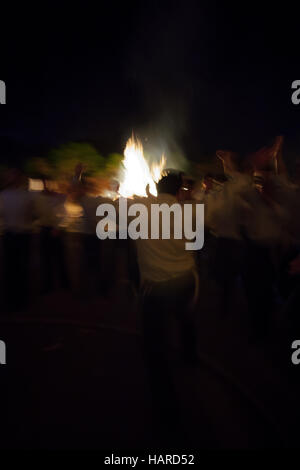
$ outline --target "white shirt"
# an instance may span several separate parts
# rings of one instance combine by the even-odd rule
[[[173,217],[171,217],[170,230],[171,239],[151,239],[149,234],[149,239],[140,239],[136,240],[137,248],[138,262],[142,280],[146,280],[154,282],[158,282],[167,281],[184,275],[195,268],[194,252],[186,250],[185,244],[187,240],[183,237],[182,239],[174,239],[174,228]],[[148,227],[151,227],[151,204],[160,204],[165,203],[171,205],[178,202],[175,196],[167,194],[161,194],[156,198],[144,198],[140,201],[132,201],[144,203],[147,208],[149,220]]]

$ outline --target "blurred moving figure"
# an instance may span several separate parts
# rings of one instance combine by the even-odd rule
[[[282,137],[277,137],[272,145],[265,147],[250,155],[246,160],[253,183],[244,194],[244,199],[247,203],[249,208],[249,216],[245,226],[244,236],[245,244],[245,266],[243,272],[244,284],[248,303],[252,329],[252,340],[257,341],[264,340],[275,323],[275,315],[279,309],[281,300],[279,295],[278,282],[280,264],[289,241],[288,219],[290,215],[290,209],[285,201],[286,186],[284,165],[280,155],[283,141]]]
[[[99,240],[96,234],[96,228],[97,222],[96,211],[99,205],[107,203],[113,204],[113,201],[108,197],[99,196],[99,193],[103,193],[103,188],[99,185],[95,179],[87,177],[83,175],[81,179],[76,178],[72,185],[71,201],[81,207],[81,213],[79,219],[78,231],[80,238],[80,243],[82,250],[80,258],[80,282],[84,287],[82,291],[84,295],[99,294],[107,296],[111,293],[112,289],[115,285],[116,277],[116,268],[119,260],[117,260],[117,240],[111,239]]]
[[[36,217],[33,196],[27,189],[26,184],[26,179],[18,169],[10,169],[6,176],[6,187],[0,194],[0,217],[2,221],[3,227],[4,275],[4,297],[5,309],[8,311],[15,311],[25,309],[28,303],[28,290],[30,247],[31,238],[34,220]]]
[[[224,317],[228,317],[230,313],[230,309],[232,305],[232,300],[235,296],[238,281],[241,273],[244,255],[243,232],[243,228],[247,215],[247,206],[244,201],[242,195],[246,188],[250,187],[251,183],[251,178],[242,174],[239,170],[236,153],[224,150],[220,150],[216,152],[218,158],[222,161],[224,170],[224,181],[216,186],[213,179],[210,180],[212,186],[207,186],[206,194],[204,199],[206,210],[206,221],[207,229],[206,240],[207,248],[210,247],[209,258],[210,258],[209,269],[212,277],[216,283],[219,292],[220,308]]]
[[[179,409],[174,392],[171,369],[183,360],[194,363],[196,359],[196,343],[192,303],[195,292],[195,261],[193,252],[185,250],[185,239],[174,239],[174,222],[171,217],[170,231],[171,239],[152,239],[140,239],[136,241],[138,261],[141,279],[142,309],[142,325],[144,341],[144,352],[157,419],[156,423],[162,435],[173,437],[171,432],[175,432],[180,424]],[[170,174],[163,177],[157,185],[158,197],[143,198],[143,202],[148,208],[149,218],[151,213],[151,203],[171,205],[178,202],[178,196],[182,183],[181,174]]]
[[[219,276],[224,293],[223,305],[229,305],[229,300],[234,297],[231,287],[237,277],[242,278],[248,305],[250,325],[250,336],[253,341],[262,341],[270,331],[270,327],[274,324],[274,318],[270,317],[278,310],[281,302],[278,290],[278,282],[283,259],[287,256],[293,244],[297,231],[291,222],[296,214],[295,198],[296,194],[287,179],[283,162],[280,156],[282,141],[282,137],[277,137],[273,145],[264,148],[246,158],[244,168],[239,168],[236,155],[228,151],[218,151],[217,155],[222,161],[227,179],[220,194],[209,193],[206,198],[207,208],[207,216],[206,221],[218,239],[215,263],[215,269],[224,274]]]
[[[58,278],[60,286],[66,290],[69,286],[69,282],[66,263],[63,239],[63,233],[61,229],[60,224],[65,212],[64,207],[66,196],[55,192],[48,189],[47,183],[44,179],[44,190],[36,196],[36,210],[38,217],[38,224],[40,228],[40,249],[41,271],[41,288],[42,294],[46,294],[54,290],[56,277]]]
[[[104,253],[103,250],[103,245],[96,235],[96,227],[97,221],[96,214],[96,210],[99,204],[112,201],[106,200],[98,195],[99,193],[97,187],[93,181],[86,179],[81,186],[81,191],[79,192],[76,200],[81,206],[83,211],[81,232],[83,253],[81,267],[82,282],[85,286],[85,291],[91,293],[91,287],[93,292],[106,293],[106,290],[104,285],[106,281],[102,270]],[[113,259],[109,260],[110,266],[114,267]],[[107,277],[109,277],[109,272],[107,272]]]

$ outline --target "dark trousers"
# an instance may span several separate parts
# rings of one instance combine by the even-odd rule
[[[128,239],[123,240],[115,239],[98,240],[96,236],[94,241],[100,248],[101,256],[101,291],[104,295],[112,291],[117,282],[124,279],[130,280],[137,290],[139,287],[139,270],[137,262],[137,258],[135,245],[133,241]]]
[[[30,247],[31,235],[26,233],[21,233],[5,232],[3,238],[4,262],[4,310],[11,311],[21,310],[27,307],[28,302],[29,272]]]
[[[243,278],[248,305],[249,311],[251,335],[253,340],[262,340],[269,333],[272,314],[274,314],[275,303],[274,280],[274,271],[270,255],[269,247],[267,246],[249,242],[246,249],[245,264],[243,272]]]
[[[214,246],[212,245],[214,252],[211,257],[212,267],[212,274],[219,288],[220,296],[220,307],[224,316],[229,316],[232,303],[232,299],[236,294],[236,283],[238,278],[241,274],[244,257],[244,245],[242,241],[228,238],[219,237],[214,240]]]
[[[194,291],[194,278],[192,274],[174,281],[152,284],[147,294],[143,296],[142,307],[142,322],[145,365],[148,373],[150,389],[153,401],[155,424],[160,435],[169,436],[171,440],[180,433],[180,407],[176,395],[174,384],[174,375],[177,366],[185,362],[194,362],[196,357],[196,339],[194,313],[189,307]]]

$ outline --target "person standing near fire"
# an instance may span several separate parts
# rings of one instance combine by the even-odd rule
[[[197,288],[197,278],[194,252],[186,250],[186,238],[174,239],[174,222],[170,216],[170,238],[164,240],[160,234],[159,239],[136,239],[137,257],[141,281],[140,290],[144,355],[153,401],[158,432],[163,437],[169,436],[171,443],[181,435],[180,414],[180,407],[177,401],[174,383],[174,371],[178,365],[184,363],[195,364],[197,360],[194,310],[193,305]],[[158,197],[149,195],[141,200],[148,209],[149,218],[151,216],[151,204],[166,204],[170,206],[179,202],[178,198],[182,184],[182,175],[170,172],[157,183]]]

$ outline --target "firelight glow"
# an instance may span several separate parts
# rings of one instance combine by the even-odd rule
[[[123,165],[124,169],[120,184],[119,193],[122,196],[127,198],[136,195],[142,197],[147,197],[147,186],[149,186],[149,191],[153,196],[157,196],[156,186],[155,184],[162,178],[164,170],[166,166],[166,159],[164,155],[162,155],[160,162],[157,164],[152,163],[151,168],[145,158],[142,143],[136,138],[133,135],[127,142],[124,154]]]

